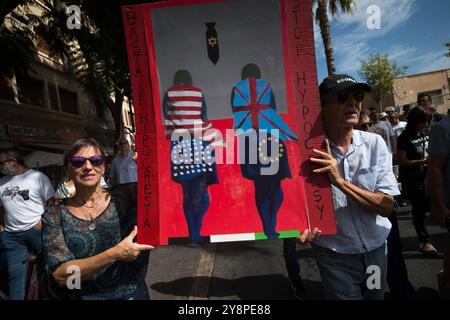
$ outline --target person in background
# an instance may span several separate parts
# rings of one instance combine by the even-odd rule
[[[405,105],[404,104],[402,108],[403,112],[400,116],[400,121],[408,122],[407,121],[407,119],[411,108],[412,107],[408,104]]]
[[[308,298],[308,294],[304,285],[300,272],[300,265],[298,260],[296,248],[297,246],[297,242],[295,238],[283,238],[283,256],[291,287],[293,293],[296,299],[300,300],[304,300]]]
[[[99,144],[93,139],[82,139],[75,142],[64,154],[64,165],[68,175],[74,183],[76,192],[73,197],[57,201],[47,209],[43,215],[43,250],[45,266],[50,282],[56,287],[63,288],[62,292],[72,292],[71,296],[84,300],[146,300],[150,298],[145,280],[149,258],[149,251],[155,247],[134,242],[138,232],[136,225],[136,193],[130,193],[126,185],[117,185],[110,190],[102,188],[100,182],[105,169],[104,164],[105,153]],[[68,290],[67,284],[73,274],[73,270],[79,270],[81,281],[79,290]]]
[[[112,160],[110,172],[109,176],[109,180],[110,186],[121,185],[126,185],[130,193],[137,193],[137,162],[136,164],[137,154],[134,150],[131,149],[129,141],[125,138],[120,138],[118,142],[118,153]]]
[[[433,105],[431,95],[427,93],[419,93],[417,97],[417,105],[420,106],[432,114],[432,118],[429,125],[428,132],[435,123],[437,123],[445,117],[445,115],[438,113],[435,105]]]
[[[385,142],[391,154],[395,157],[396,145],[394,134],[394,133],[391,126],[385,121],[380,121],[381,119],[381,114],[378,113],[378,111],[372,111],[370,115],[370,118],[372,122],[371,131],[382,135],[383,139]],[[384,131],[378,130],[380,131],[376,131],[374,130],[382,129]]]
[[[393,128],[395,138],[397,139],[404,130],[406,128],[407,122],[403,121],[400,121],[399,114],[395,112],[391,112],[388,116],[389,121],[392,126],[392,130]]]
[[[7,298],[5,292],[7,292],[8,288],[8,270],[6,256],[6,251],[0,238],[0,300],[6,299]],[[0,237],[1,239],[1,235],[0,233]]]
[[[397,145],[396,147],[397,142],[395,134],[393,130],[393,128],[389,120],[389,112],[382,112],[380,115],[380,122],[387,125],[388,129],[387,131],[389,135],[389,139],[388,140],[389,142],[388,147],[393,155],[393,159],[395,160],[396,159],[397,149]]]
[[[424,132],[429,126],[432,116],[431,112],[421,106],[415,108],[409,113],[407,126],[402,134],[398,137],[398,148],[399,152],[398,161],[400,168],[400,173],[399,177],[402,184],[402,195],[411,201],[413,221],[419,241],[420,250],[427,255],[437,255],[437,251],[432,244],[425,225],[425,219],[429,204],[428,191],[426,185],[426,174],[428,159],[428,143],[429,137]]]
[[[370,129],[372,125],[372,122],[370,118],[370,111],[367,109],[361,109],[359,116],[359,120],[357,125],[354,128],[354,129],[363,131],[367,131],[372,132]],[[374,132],[372,133],[376,133],[378,132]]]
[[[387,121],[388,115],[386,112],[381,112],[380,115],[380,121]]]
[[[0,170],[5,176],[0,179],[0,238],[6,251],[6,256],[9,278],[9,297],[13,300],[24,300],[26,291],[26,281],[28,266],[26,262],[30,253],[40,253],[42,244],[41,235],[41,216],[50,200],[54,197],[54,190],[48,178],[43,173],[26,167],[22,152],[17,149],[0,150]]]

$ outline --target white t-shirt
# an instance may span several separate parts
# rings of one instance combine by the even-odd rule
[[[46,201],[54,196],[54,190],[47,176],[40,172],[35,170],[30,169],[23,174],[14,176],[5,176],[0,179],[0,204],[4,207],[5,213],[5,230],[9,232],[21,232],[31,229],[40,219],[45,209]]]
[[[390,137],[395,137],[395,136],[394,132],[390,123],[386,121],[379,121],[378,123],[373,125],[374,126],[372,127],[384,129],[387,134],[387,138],[383,137],[384,138],[390,152],[392,155],[392,148],[391,144]]]
[[[407,123],[408,122],[400,121],[397,125],[393,126],[392,127],[392,128],[394,132],[395,137],[398,138],[403,131],[405,130]]]

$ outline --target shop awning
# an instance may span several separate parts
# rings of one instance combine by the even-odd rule
[[[20,146],[21,148],[38,151],[43,151],[51,153],[59,153],[63,154],[69,147],[71,145],[67,144],[57,143],[40,143],[29,142],[25,143],[21,143]]]
[[[64,152],[68,150],[70,146],[69,144],[51,143],[21,143],[20,147],[25,149],[39,151],[44,151],[48,153],[59,153],[64,154]],[[104,152],[105,152],[107,156],[114,156],[114,152],[113,148],[105,147],[103,145]]]
[[[61,154],[53,153],[42,151],[35,151],[25,157],[25,163],[27,167],[32,168],[39,168],[54,165],[59,165],[63,164],[63,155]]]

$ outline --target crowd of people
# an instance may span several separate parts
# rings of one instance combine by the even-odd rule
[[[431,212],[437,224],[450,227],[450,118],[436,112],[429,95],[419,95],[416,107],[400,115],[393,106],[382,111],[362,109],[362,102],[371,89],[369,85],[357,82],[352,76],[338,74],[325,78],[319,87],[323,127],[325,138],[322,150],[314,149],[316,156],[309,160],[315,165],[314,174],[327,174],[331,185],[337,228],[337,234],[321,236],[318,229],[306,230],[298,239],[284,239],[283,252],[289,277],[296,296],[301,299],[306,296],[296,252],[296,243],[311,243],[320,274],[325,299],[381,300],[384,296],[386,281],[393,296],[400,298],[414,298],[414,288],[409,281],[406,266],[403,258],[395,207],[410,201],[414,227],[417,233],[419,249],[426,255],[438,254],[425,225],[426,212]],[[132,141],[122,138],[118,142],[119,152],[112,162],[108,183],[105,183],[106,157],[102,147],[93,139],[77,140],[64,154],[64,164],[68,177],[62,185],[66,190],[55,192],[46,175],[25,166],[21,152],[16,149],[0,150],[0,169],[3,176],[0,180],[0,273],[8,273],[9,299],[21,300],[27,297],[28,259],[31,253],[39,254],[45,271],[46,298],[97,299],[150,299],[145,279],[149,262],[149,252],[155,247],[136,243],[136,216],[137,158]],[[378,267],[380,278],[379,285],[368,286],[369,268]],[[441,280],[444,285],[450,283],[449,262],[450,255],[447,251]],[[80,283],[69,288],[71,277],[78,272]]]

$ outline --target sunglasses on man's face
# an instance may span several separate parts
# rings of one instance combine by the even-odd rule
[[[129,144],[125,141],[121,141],[120,140],[119,145],[126,145]]]
[[[71,165],[77,168],[81,168],[85,163],[88,159],[92,165],[96,167],[100,166],[104,163],[104,159],[101,155],[97,155],[88,158],[77,156],[73,156],[69,158],[69,163],[70,161]]]
[[[344,103],[348,101],[352,93],[344,92],[342,93],[337,94],[337,98],[340,103]],[[356,102],[362,102],[364,99],[364,93],[362,92],[357,92],[352,94]]]

